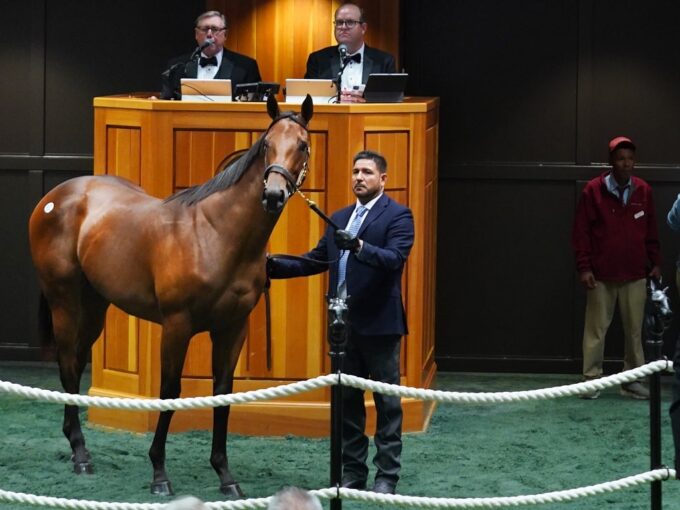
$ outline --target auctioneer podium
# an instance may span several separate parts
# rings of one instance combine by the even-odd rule
[[[355,201],[350,185],[353,154],[366,148],[384,153],[388,162],[387,193],[414,211],[415,242],[404,273],[404,295],[410,333],[402,343],[402,385],[430,388],[436,371],[434,360],[438,127],[438,98],[408,98],[400,104],[316,104],[310,125],[312,158],[303,192],[328,214]],[[250,146],[271,122],[264,103],[208,103],[152,100],[139,94],[95,98],[94,173],[123,176],[143,187],[149,194],[163,198],[181,189],[204,182],[213,176],[216,167],[225,156]],[[326,326],[326,274],[311,277],[271,282],[271,345],[267,344],[264,298],[251,314],[247,337],[235,373],[234,392],[266,388],[327,374],[330,370]],[[160,381],[160,326],[129,316],[111,305],[108,312],[104,332],[93,348],[91,395],[148,398],[158,398]],[[291,397],[231,406],[229,431],[245,434],[323,436],[329,434],[330,388]],[[270,239],[269,253],[301,254],[316,245],[326,226],[298,195],[290,199]],[[210,338],[206,332],[192,339],[183,371],[182,397],[212,395]],[[92,423],[135,431],[154,431],[158,413],[90,408],[88,417]],[[405,432],[425,429],[434,406],[417,400],[403,399]],[[171,430],[211,429],[212,409],[175,412]],[[376,426],[372,397],[367,391],[368,431]],[[299,106],[282,104],[280,109],[299,111]]]

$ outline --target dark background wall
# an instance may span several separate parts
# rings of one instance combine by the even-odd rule
[[[570,247],[571,225],[578,195],[585,181],[606,170],[607,141],[620,133],[632,137],[638,145],[638,174],[653,184],[664,258],[663,271],[672,288],[673,305],[680,310],[680,301],[673,285],[676,242],[664,219],[680,188],[677,143],[680,138],[680,73],[679,69],[680,33],[674,23],[680,17],[680,4],[671,1],[595,0],[534,1],[434,0],[404,3],[405,34],[402,46],[412,94],[441,96],[437,318],[436,354],[439,367],[447,369],[579,372],[585,295],[578,282]],[[621,330],[616,318],[608,338],[606,353],[609,359],[621,359]],[[671,353],[677,331],[676,326],[666,334],[666,352]],[[620,363],[606,368],[620,370]]]
[[[561,371],[578,372],[585,296],[575,275],[569,240],[574,208],[584,182],[605,170],[607,140],[623,133],[638,143],[638,173],[654,186],[664,258],[663,271],[672,288],[673,305],[680,310],[680,302],[673,284],[676,241],[663,220],[680,188],[680,159],[675,148],[680,137],[680,29],[680,4],[673,1],[611,0],[401,0],[402,61],[409,74],[409,94],[441,96],[439,231],[436,352],[439,368],[463,370]],[[64,179],[92,172],[92,96],[158,89],[158,77],[168,58],[193,48],[191,22],[204,8],[204,1],[123,0],[103,2],[79,0],[7,0],[0,21],[0,68],[6,71],[0,85],[0,241],[4,247],[0,255],[0,359],[34,359],[38,357],[36,323],[37,293],[26,240],[28,215],[42,194]],[[610,360],[621,359],[620,328],[615,320],[606,350]],[[671,353],[677,331],[675,325],[666,335],[666,351]]]
[[[185,53],[193,47],[193,20],[203,9],[204,1],[189,0],[111,0],[104,2],[92,0],[5,0],[0,18],[0,145],[0,246],[0,359],[36,359],[39,355],[36,319],[38,292],[30,259],[27,236],[28,219],[33,208],[43,194],[63,180],[92,172],[93,124],[92,97],[134,91],[153,91],[159,89],[159,76],[171,56]]]

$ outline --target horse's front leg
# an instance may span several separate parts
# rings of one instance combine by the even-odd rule
[[[227,394],[231,393],[233,389],[233,375],[245,335],[245,320],[239,326],[228,331],[211,331],[212,351],[213,391],[214,395]],[[220,480],[220,491],[229,498],[241,498],[245,496],[240,487],[233,477],[229,470],[226,446],[228,422],[230,406],[214,408],[213,435],[210,461]]]
[[[174,316],[164,320],[161,341],[161,379],[160,398],[165,399],[179,398],[181,390],[181,374],[191,336],[189,321],[182,316]],[[159,417],[154,437],[149,451],[149,455],[153,468],[153,478],[150,488],[152,494],[167,496],[173,495],[173,488],[165,470],[166,442],[170,424],[174,411],[162,411]]]

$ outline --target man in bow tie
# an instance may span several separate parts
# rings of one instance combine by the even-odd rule
[[[343,45],[346,49],[346,57],[349,61],[342,75],[341,94],[341,102],[363,102],[363,86],[371,73],[396,73],[396,68],[394,59],[390,54],[367,46],[364,42],[364,38],[367,28],[363,10],[355,4],[347,2],[343,4],[336,10],[334,20],[334,36],[339,45],[327,47],[312,53],[308,56],[305,78],[310,79],[336,79],[342,65],[343,61],[339,48]]]
[[[228,31],[228,26],[225,16],[217,11],[209,11],[202,14],[196,19],[194,31],[197,48],[202,48],[198,57],[192,59],[190,55],[186,55],[173,59],[169,62],[168,69],[175,69],[175,72],[168,73],[168,76],[164,76],[161,95],[161,99],[180,99],[180,78],[217,79],[231,79],[233,92],[238,84],[262,81],[257,63],[254,59],[231,51],[224,47]]]
[[[403,270],[414,240],[414,224],[410,209],[396,202],[384,193],[387,176],[387,164],[383,155],[367,150],[355,154],[352,172],[352,189],[356,198],[355,203],[334,213],[331,219],[343,229],[335,231],[330,225],[316,247],[299,259],[272,256],[267,259],[267,271],[270,278],[287,278],[317,274],[329,269],[329,297],[347,297],[349,308],[348,321],[350,325],[342,372],[391,384],[400,384],[400,351],[401,337],[408,332],[402,297],[401,283]],[[374,440],[377,451],[373,459],[376,470],[373,492],[395,493],[401,466],[401,451],[402,411],[400,398],[375,392],[373,396],[377,418],[376,432]],[[363,390],[343,387],[343,410],[342,485],[347,488],[366,489],[369,471],[367,465],[368,439],[365,434],[366,416]]]

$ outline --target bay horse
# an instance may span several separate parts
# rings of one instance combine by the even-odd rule
[[[56,350],[62,386],[67,393],[79,393],[81,376],[92,346],[103,330],[107,307],[112,303],[129,314],[162,325],[160,398],[178,398],[181,390],[181,374],[190,340],[197,332],[209,331],[212,344],[213,394],[232,393],[234,371],[244,339],[247,318],[262,293],[265,282],[265,247],[284,205],[305,179],[310,153],[310,141],[307,126],[314,112],[311,97],[307,96],[298,115],[291,112],[281,114],[275,96],[270,96],[266,109],[273,120],[268,129],[247,152],[207,182],[178,192],[164,200],[150,196],[132,182],[113,176],[83,176],[66,181],[47,193],[34,209],[29,222],[30,249],[48,314]],[[230,498],[244,495],[230,472],[226,449],[229,406],[214,409],[212,447],[210,461],[219,478],[221,492]],[[161,411],[149,453],[153,469],[152,494],[173,495],[173,490],[165,468],[165,446],[173,411]],[[93,473],[76,406],[65,405],[63,431],[70,444],[75,473]]]

